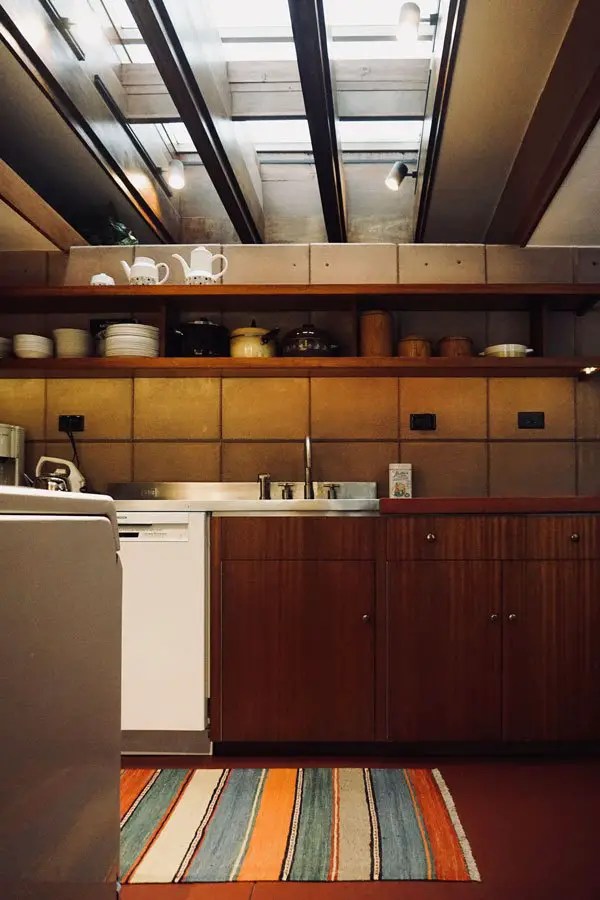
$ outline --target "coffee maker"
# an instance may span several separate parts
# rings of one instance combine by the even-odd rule
[[[23,484],[24,474],[25,429],[19,426],[0,423],[0,486],[17,485]]]

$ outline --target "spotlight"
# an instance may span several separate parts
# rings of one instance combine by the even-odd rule
[[[411,2],[405,2],[400,8],[399,19],[396,36],[398,40],[407,43],[414,43],[418,38],[418,33],[421,16],[421,10],[417,3]]]
[[[416,178],[417,173],[415,172],[410,173],[405,163],[399,161],[395,162],[385,180],[385,184],[387,188],[393,191],[398,191],[406,176]]]
[[[169,165],[166,179],[169,186],[175,190],[182,190],[185,186],[185,172],[183,163],[177,159],[172,159]]]

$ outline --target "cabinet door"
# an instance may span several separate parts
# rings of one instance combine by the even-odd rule
[[[495,740],[501,737],[501,563],[480,561],[389,562],[388,578],[389,738],[400,741],[444,741]]]
[[[366,561],[288,561],[230,560],[222,564],[222,739],[226,741],[316,741],[369,740],[374,738],[374,563]]]
[[[570,561],[506,562],[504,574],[504,736],[506,740],[592,740],[600,738],[600,562],[590,560]]]

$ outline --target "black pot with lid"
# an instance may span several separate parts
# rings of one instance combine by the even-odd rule
[[[226,357],[230,355],[229,331],[226,327],[203,318],[198,320],[182,323],[167,331],[167,338],[166,351],[168,356],[175,357]]]
[[[334,356],[340,348],[333,340],[328,332],[307,322],[300,327],[289,332],[285,335],[281,343],[282,355],[287,357],[310,356]]]

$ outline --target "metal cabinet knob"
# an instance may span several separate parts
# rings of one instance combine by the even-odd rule
[[[362,617],[363,622],[368,623],[370,620],[370,615],[365,613]]]
[[[516,621],[517,617],[518,616],[514,613],[510,613],[508,616],[508,621],[511,622],[512,622]]]
[[[436,534],[431,532],[426,534],[426,540],[429,542],[435,542],[437,538]]]
[[[574,543],[580,542],[579,541],[580,539],[580,535],[577,533],[572,533],[570,537],[571,541]]]
[[[492,623],[493,623],[497,622],[499,618],[498,614],[494,613],[491,613],[489,618]]]

